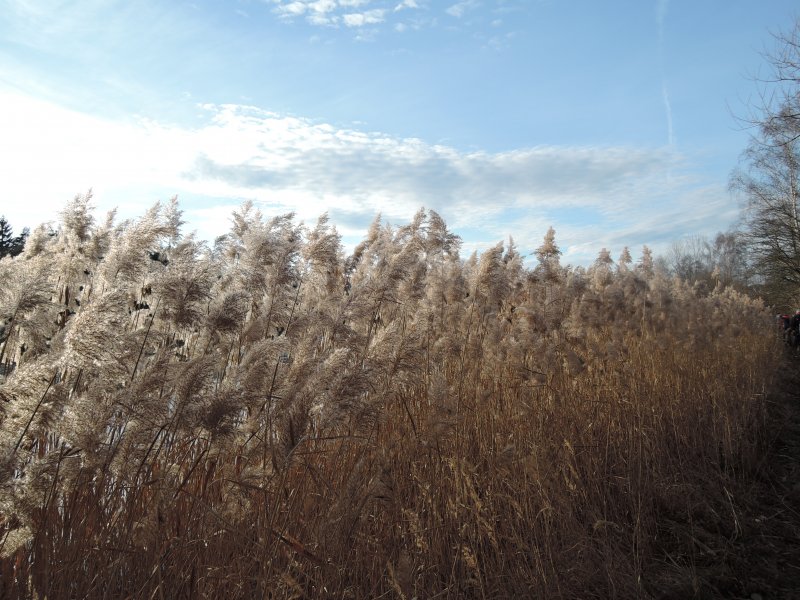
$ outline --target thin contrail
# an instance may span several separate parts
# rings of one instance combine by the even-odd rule
[[[662,81],[662,95],[666,113],[667,121],[668,145],[673,147],[674,143],[673,124],[671,107],[667,88],[666,81]]]
[[[658,27],[659,41],[660,43],[663,42],[663,27],[668,7],[669,0],[657,0],[656,15]]]
[[[673,147],[674,143],[674,138],[672,112],[664,71],[664,24],[668,8],[669,0],[657,0],[656,11],[656,18],[658,29],[658,38],[659,58],[661,63],[662,81],[662,96],[666,113],[667,123],[668,145]]]

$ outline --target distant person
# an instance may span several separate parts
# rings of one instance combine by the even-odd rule
[[[788,334],[789,338],[789,342],[792,347],[797,347],[800,340],[800,309],[797,309],[794,314],[791,318],[789,322]]]
[[[786,344],[791,344],[791,321],[792,317],[787,314],[777,314],[776,317],[776,324],[778,332],[782,336],[783,340]]]

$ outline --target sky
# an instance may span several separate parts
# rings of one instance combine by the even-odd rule
[[[310,226],[326,211],[350,249],[378,214],[388,223],[403,225],[422,207],[437,211],[463,240],[465,254],[512,237],[523,255],[534,251],[552,225],[566,264],[589,264],[605,246],[616,258],[627,245],[635,257],[645,243],[659,253],[684,236],[714,234],[736,225],[741,200],[728,190],[728,181],[751,134],[743,120],[764,90],[765,53],[776,47],[773,35],[791,29],[799,12],[794,0],[571,0],[78,0],[0,0],[0,210],[16,231],[55,219],[68,200],[91,189],[98,219],[115,206],[121,219],[139,216],[155,202],[178,196],[189,229],[208,241],[230,230],[230,213],[245,200],[253,200],[266,216],[292,212]]]

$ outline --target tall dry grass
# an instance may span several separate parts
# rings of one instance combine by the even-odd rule
[[[591,269],[562,267],[552,229],[537,252],[538,266],[527,269],[512,241],[462,261],[458,241],[436,213],[420,211],[409,225],[393,229],[377,220],[351,256],[345,257],[337,233],[324,216],[313,228],[298,224],[290,214],[267,219],[248,204],[234,214],[232,231],[210,247],[182,233],[178,204],[156,206],[137,222],[95,224],[87,197],[78,197],[65,209],[57,232],[35,231],[23,255],[1,261],[4,377],[0,392],[0,591],[4,597],[93,598],[279,598],[650,597],[691,584],[693,571],[705,561],[700,531],[738,535],[736,481],[752,472],[760,456],[766,387],[773,375],[776,349],[762,305],[727,289],[697,290],[654,271],[649,250],[635,266],[626,252],[616,266],[605,251]]]

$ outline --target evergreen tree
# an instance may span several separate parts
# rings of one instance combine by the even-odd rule
[[[0,258],[10,253],[10,250],[12,246],[13,239],[11,226],[6,220],[3,215],[0,219]]]
[[[13,257],[21,253],[24,248],[25,242],[28,236],[29,232],[27,228],[24,229],[21,235],[15,237],[11,226],[3,215],[0,219],[0,258],[7,256]]]

